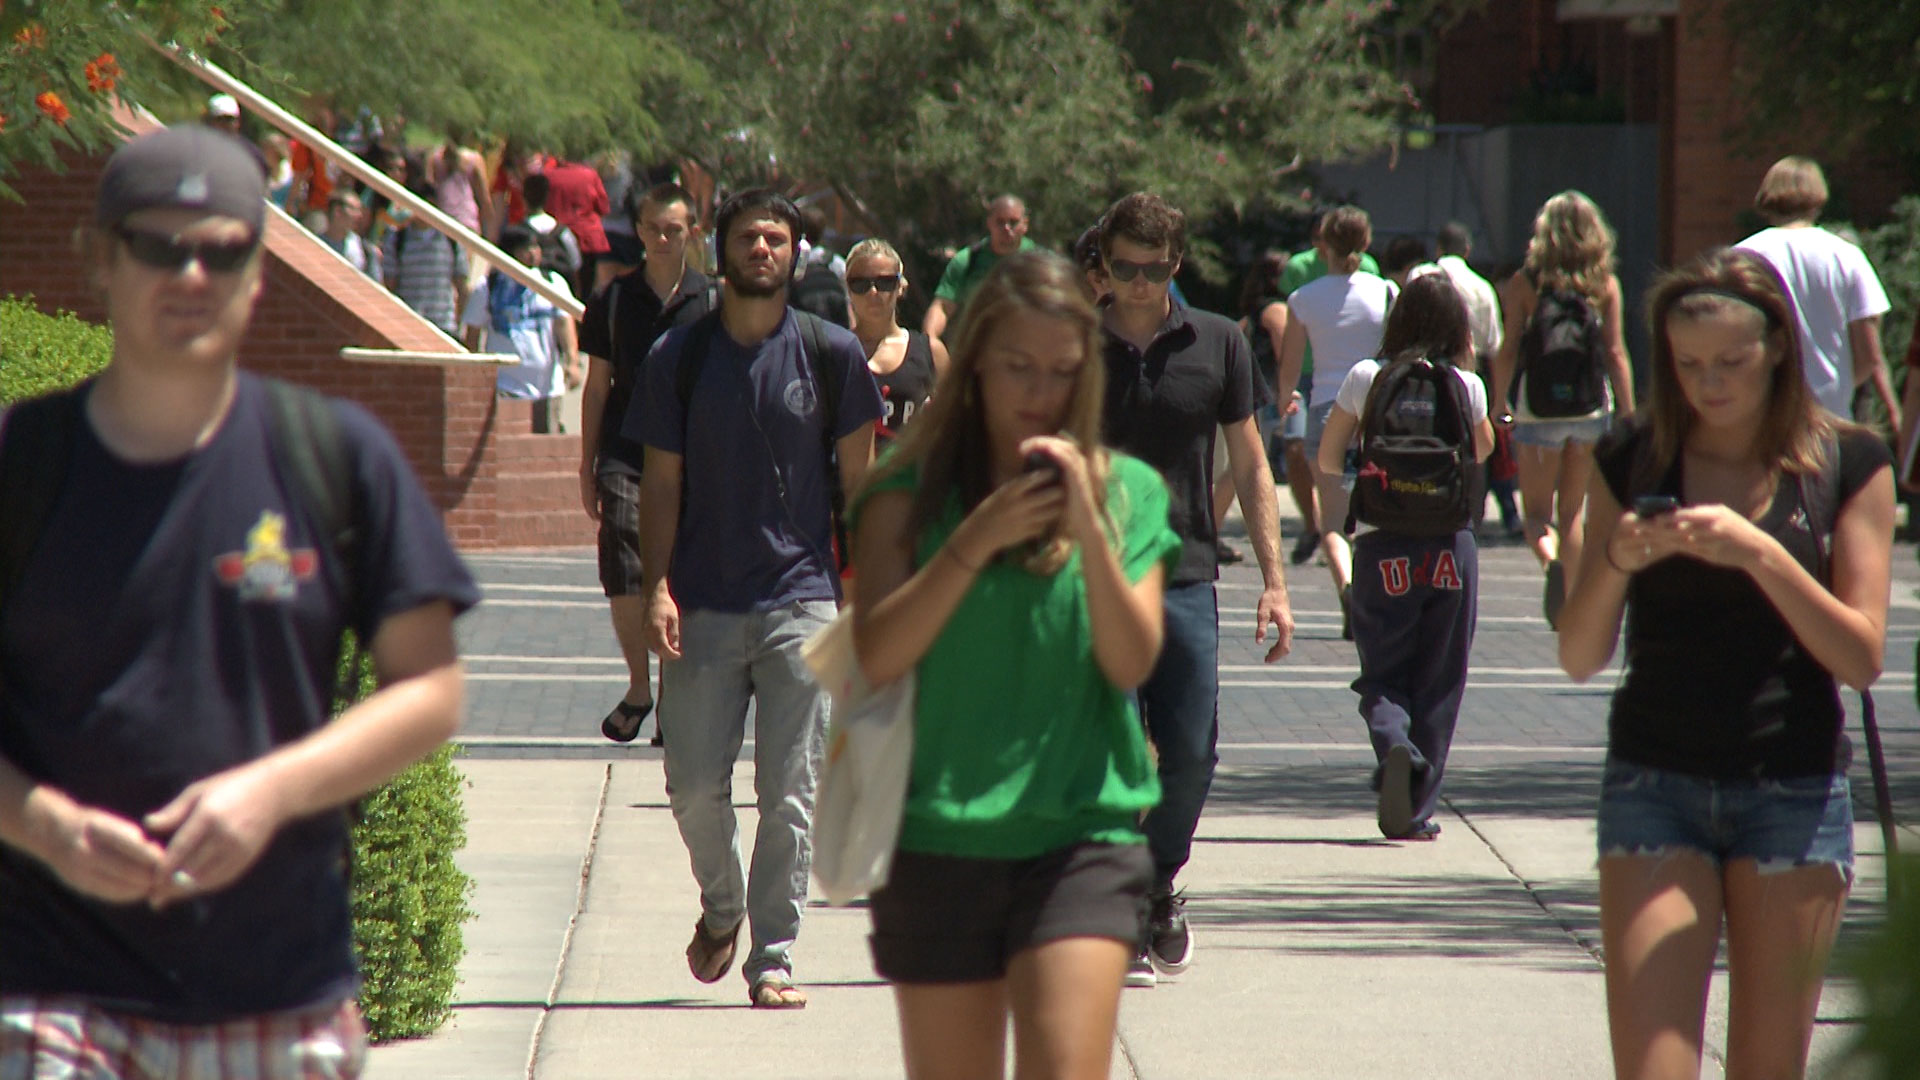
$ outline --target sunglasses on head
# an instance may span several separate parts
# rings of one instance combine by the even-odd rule
[[[901,278],[898,274],[873,276],[847,277],[846,283],[851,293],[858,295],[864,295],[876,289],[882,293],[891,294],[898,289]]]
[[[1119,259],[1108,259],[1108,268],[1111,275],[1115,280],[1122,282],[1132,282],[1138,275],[1143,274],[1149,283],[1158,284],[1167,281],[1174,269],[1175,263],[1171,260],[1163,260],[1152,262],[1136,262]]]
[[[177,235],[150,232],[115,226],[112,231],[125,245],[129,253],[137,262],[155,269],[177,272],[185,267],[190,260],[199,262],[206,271],[213,273],[229,273],[238,271],[259,247],[257,240],[188,243],[181,241]]]

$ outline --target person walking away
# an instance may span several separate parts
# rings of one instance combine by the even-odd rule
[[[912,778],[889,881],[870,898],[874,968],[894,986],[907,1075],[922,1080],[1006,1075],[1006,1032],[1011,1020],[1016,1076],[1101,1079],[1108,1076],[1124,973],[1140,932],[1153,868],[1137,820],[1159,794],[1155,772],[1129,691],[1147,679],[1161,645],[1163,581],[1181,558],[1182,545],[1170,527],[1168,489],[1152,467],[1100,445],[1104,368],[1098,357],[1098,316],[1082,294],[1081,270],[1059,256],[1033,252],[1001,261],[974,295],[955,335],[955,360],[938,393],[855,498],[854,640],[862,670],[878,684],[916,673]]]
[[[1100,241],[1113,292],[1102,312],[1102,357],[1108,374],[1103,412],[1106,445],[1140,458],[1159,471],[1171,493],[1170,523],[1183,548],[1165,591],[1165,647],[1137,695],[1145,724],[1157,750],[1163,800],[1145,816],[1144,829],[1155,864],[1149,925],[1128,972],[1129,985],[1152,986],[1159,974],[1179,974],[1193,961],[1193,935],[1175,878],[1188,859],[1218,759],[1218,624],[1216,527],[1209,499],[1217,430],[1226,428],[1225,447],[1264,584],[1255,606],[1255,642],[1265,642],[1270,624],[1275,632],[1265,662],[1275,663],[1291,649],[1293,624],[1279,550],[1277,503],[1253,412],[1263,402],[1246,339],[1234,322],[1190,307],[1169,297],[1169,285],[1185,250],[1185,216],[1159,196],[1142,192],[1122,197],[1106,212]]]
[[[832,486],[855,491],[871,460],[872,426],[882,413],[879,395],[855,335],[789,308],[786,294],[800,229],[799,212],[784,196],[759,188],[732,197],[716,217],[723,255],[721,311],[665,335],[649,358],[622,432],[647,447],[640,491],[648,646],[662,657],[661,725],[670,804],[700,887],[702,911],[686,954],[696,980],[715,982],[729,970],[743,923],[750,928],[750,949],[741,967],[755,1008],[803,1008],[808,998],[794,982],[792,952],[807,899],[810,824],[828,706],[801,656],[802,645],[833,618],[839,598]],[[730,786],[750,701],[755,705],[755,785],[759,814],[750,877],[742,864]]]
[[[933,300],[924,316],[922,330],[929,338],[942,339],[971,295],[998,261],[1018,253],[1038,249],[1038,245],[1027,236],[1031,221],[1024,201],[1013,194],[1002,194],[987,204],[987,237],[954,254],[947,264],[936,287]]]
[[[1359,207],[1341,206],[1324,214],[1316,243],[1319,261],[1327,273],[1293,290],[1288,299],[1289,312],[1282,343],[1279,386],[1295,385],[1310,349],[1313,356],[1313,374],[1307,402],[1306,444],[1315,450],[1313,467],[1322,533],[1321,546],[1342,612],[1342,637],[1352,641],[1348,588],[1352,579],[1351,552],[1344,530],[1348,507],[1348,478],[1345,471],[1330,473],[1320,470],[1318,452],[1338,389],[1355,363],[1377,355],[1387,313],[1397,290],[1392,283],[1363,268],[1362,255],[1372,239],[1370,218]]]
[[[1289,556],[1294,566],[1305,563],[1319,547],[1321,530],[1312,472],[1305,446],[1306,411],[1293,406],[1310,387],[1306,373],[1293,389],[1278,385],[1278,362],[1287,323],[1286,301],[1280,290],[1290,257],[1283,251],[1266,252],[1249,273],[1242,290],[1243,329],[1249,334],[1258,376],[1274,389],[1275,403],[1266,408],[1265,438],[1271,472],[1284,475],[1303,525]]]
[[[582,409],[581,499],[587,515],[597,523],[598,577],[608,599],[613,630],[629,672],[628,690],[600,722],[603,735],[616,742],[634,741],[654,704],[646,640],[646,604],[641,567],[640,478],[645,448],[621,432],[649,352],[668,330],[693,323],[710,312],[718,287],[692,265],[689,254],[702,241],[691,194],[670,182],[651,188],[634,201],[635,230],[646,250],[640,267],[616,278],[586,302],[579,333],[579,349],[589,357]]]
[[[1472,253],[1472,235],[1466,227],[1458,222],[1449,222],[1436,233],[1437,265],[1455,287],[1466,306],[1473,345],[1473,371],[1481,381],[1490,401],[1499,402],[1492,394],[1492,363],[1503,339],[1503,327],[1497,291],[1491,283],[1472,269],[1468,261]],[[1524,528],[1516,503],[1517,465],[1513,464],[1510,430],[1496,429],[1495,452],[1480,466],[1485,488],[1493,494],[1500,512],[1503,530],[1510,539],[1524,536]],[[1476,526],[1484,514],[1484,498],[1475,502]]]
[[[1896,401],[1881,346],[1880,321],[1891,307],[1882,284],[1862,249],[1816,224],[1828,200],[1828,189],[1821,166],[1807,157],[1789,156],[1770,166],[1754,199],[1755,208],[1770,225],[1736,245],[1765,258],[1785,282],[1801,334],[1801,354],[1810,388],[1821,405],[1842,418],[1853,419],[1856,391],[1870,384],[1896,432],[1902,429],[1902,410]]]
[[[383,242],[382,265],[387,287],[424,318],[452,337],[458,335],[457,325],[468,295],[468,256],[463,247],[437,229],[422,216],[407,216],[403,227],[390,232]],[[430,199],[433,191],[422,179],[410,180],[408,190],[418,198]]]
[[[1523,268],[1509,279],[1502,302],[1507,324],[1494,366],[1496,423],[1511,430],[1518,461],[1526,539],[1545,575],[1543,612],[1550,627],[1557,627],[1559,612],[1582,565],[1582,515],[1594,446],[1611,425],[1631,417],[1635,408],[1632,374],[1624,339],[1621,288],[1614,272],[1615,236],[1598,206],[1579,191],[1566,191],[1549,198],[1537,215]]]
[[[601,220],[611,206],[601,175],[592,166],[578,161],[556,158],[543,170],[548,182],[547,212],[575,236],[581,256],[581,268],[573,284],[576,295],[593,296],[606,284],[598,276],[594,265],[611,251]]]
[[[240,371],[237,353],[264,285],[265,171],[252,146],[198,124],[139,135],[116,150],[103,170],[84,250],[113,332],[112,355],[102,372],[75,388],[12,406],[0,420],[0,943],[0,1074],[145,1080],[154,1061],[214,1080],[359,1076],[366,1060],[347,870],[351,842],[344,808],[444,742],[458,727],[464,687],[452,622],[480,597],[405,458],[387,430],[359,407]],[[330,718],[345,630],[370,650],[379,689]]]
[[[876,447],[884,450],[927,405],[935,385],[948,366],[949,354],[944,342],[898,326],[897,307],[909,286],[898,251],[881,238],[869,238],[854,246],[847,260],[847,287],[852,298],[854,330],[868,359],[868,366],[880,390],[884,413],[876,431]]]
[[[1588,556],[1561,617],[1558,659],[1577,683],[1604,671],[1624,630],[1626,666],[1612,699],[1597,828],[1600,912],[1614,1073],[1623,1080],[1699,1077],[1709,985],[1724,927],[1729,985],[1725,1069],[1727,1076],[1803,1076],[1824,973],[1854,875],[1848,741],[1837,684],[1865,691],[1879,675],[1886,642],[1894,497],[1890,456],[1880,439],[1819,407],[1805,378],[1792,300],[1766,260],[1747,252],[1719,248],[1661,280],[1651,295],[1651,392],[1641,421],[1601,444],[1589,490]]]
[[[1353,683],[1376,757],[1372,784],[1378,795],[1378,828],[1390,840],[1432,840],[1441,832],[1434,816],[1466,682],[1477,611],[1477,548],[1472,524],[1473,470],[1494,447],[1483,383],[1461,365],[1472,353],[1466,306],[1445,274],[1413,277],[1388,314],[1378,360],[1363,360],[1350,370],[1338,392],[1318,452],[1323,473],[1344,469],[1348,447],[1358,440],[1360,465],[1351,503],[1360,530],[1355,537],[1352,621],[1361,674]]]

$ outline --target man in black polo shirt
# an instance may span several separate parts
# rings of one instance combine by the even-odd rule
[[[599,575],[610,604],[613,627],[629,671],[629,689],[603,721],[602,732],[615,741],[632,742],[653,705],[644,628],[645,610],[640,561],[639,477],[644,449],[621,434],[622,423],[640,377],[640,367],[655,341],[670,329],[696,321],[710,310],[709,279],[689,264],[688,253],[698,241],[699,227],[691,194],[669,182],[647,190],[633,206],[634,223],[646,252],[642,266],[613,280],[586,304],[579,332],[579,350],[590,357],[582,410],[581,494],[587,514],[599,523]]]
[[[1166,585],[1164,646],[1154,671],[1137,693],[1143,717],[1158,751],[1162,799],[1143,824],[1156,869],[1148,931],[1126,979],[1129,986],[1153,986],[1156,969],[1170,975],[1186,969],[1192,957],[1192,939],[1173,880],[1186,861],[1217,762],[1218,637],[1216,524],[1209,499],[1216,428],[1224,428],[1232,475],[1265,584],[1256,608],[1256,642],[1264,641],[1270,623],[1277,633],[1265,660],[1273,663],[1290,651],[1293,623],[1282,570],[1275,490],[1253,414],[1270,396],[1254,375],[1252,353],[1236,324],[1220,316],[1191,309],[1170,296],[1170,283],[1184,253],[1184,215],[1153,194],[1137,193],[1118,200],[1103,219],[1101,247],[1111,291],[1104,313],[1103,354],[1109,376],[1104,414],[1107,442],[1159,468],[1171,491],[1171,525],[1183,541],[1183,557]]]

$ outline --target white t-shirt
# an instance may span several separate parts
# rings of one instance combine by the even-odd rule
[[[1390,281],[1362,270],[1349,275],[1329,274],[1297,289],[1287,300],[1291,317],[1299,319],[1306,330],[1312,350],[1313,366],[1310,402],[1315,403],[1333,400],[1354,364],[1378,353],[1386,315],[1397,290]]]
[[[1463,298],[1468,312],[1470,332],[1475,353],[1484,358],[1491,358],[1500,348],[1504,337],[1498,295],[1491,283],[1470,268],[1464,259],[1456,255],[1442,255],[1435,264],[1449,279]]]
[[[562,397],[566,391],[564,371],[553,326],[554,322],[568,317],[543,297],[529,292],[525,297],[524,319],[503,332],[493,327],[489,302],[490,296],[488,279],[483,278],[470,294],[462,321],[463,325],[484,328],[484,351],[520,356],[520,364],[497,368],[496,391],[504,397],[537,400]],[[556,271],[545,271],[547,279],[560,290],[572,295],[563,278]]]
[[[1369,358],[1359,361],[1350,369],[1340,385],[1334,400],[1337,406],[1356,417],[1361,415],[1374,378],[1382,366],[1381,360]],[[1477,377],[1454,367],[1453,374],[1466,389],[1470,425],[1477,427],[1488,415],[1485,384]]]
[[[1891,309],[1888,298],[1868,258],[1858,247],[1818,227],[1767,228],[1736,245],[1765,258],[1783,278],[1798,318],[1803,366],[1810,390],[1824,407],[1842,417],[1851,418],[1854,392],[1854,365],[1848,327],[1853,322],[1882,315]]]

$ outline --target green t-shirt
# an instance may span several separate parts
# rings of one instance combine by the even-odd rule
[[[913,762],[899,842],[901,849],[925,853],[1005,859],[1031,858],[1078,842],[1140,843],[1139,814],[1159,802],[1159,782],[1132,697],[1106,680],[1095,659],[1080,556],[1077,551],[1058,573],[1044,578],[1000,559],[985,566],[918,666]],[[1169,522],[1169,494],[1158,472],[1136,459],[1110,452],[1108,509],[1118,529],[1120,562],[1128,581],[1138,581],[1157,563],[1171,573],[1182,547]],[[921,535],[915,565],[931,560],[961,519],[957,496],[941,520]],[[917,483],[918,468],[907,468],[869,491],[911,491]]]
[[[1326,275],[1328,271],[1316,248],[1311,247],[1291,256],[1283,269],[1278,288],[1279,295],[1283,298],[1290,297],[1295,290]],[[1360,256],[1360,269],[1379,275],[1378,263],[1369,254],[1362,252]],[[1312,349],[1309,343],[1305,349],[1301,375],[1303,379],[1312,373]],[[1282,388],[1288,391],[1292,388]]]
[[[945,268],[934,293],[935,299],[945,300],[953,304],[957,310],[962,307],[989,272],[1003,257],[994,252],[988,244],[980,243],[966,247],[954,255]],[[1039,245],[1023,235],[1017,253],[1039,250]]]

